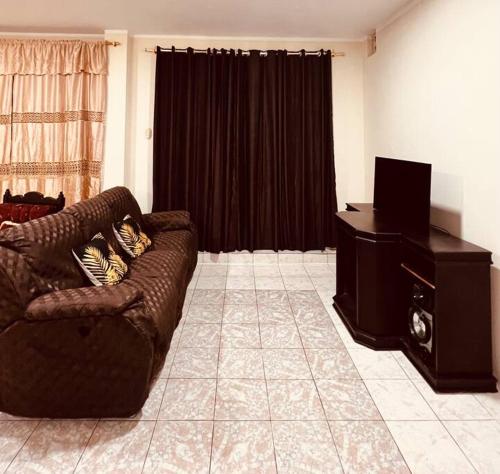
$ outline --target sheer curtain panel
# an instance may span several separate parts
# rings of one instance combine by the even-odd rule
[[[100,191],[101,169],[104,139],[104,118],[106,106],[107,70],[107,48],[105,42],[29,40],[0,40],[0,193],[9,187],[14,194],[36,191],[55,196],[63,190],[68,204],[91,197]]]

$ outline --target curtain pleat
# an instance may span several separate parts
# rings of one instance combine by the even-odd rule
[[[157,49],[156,74],[153,185],[153,211],[188,209],[199,230],[200,250],[213,252],[262,249],[285,250],[313,250],[335,245],[334,215],[337,210],[333,149],[331,57],[329,53],[318,55],[289,55],[284,51],[268,51],[266,57],[254,50],[248,55],[233,50],[209,51],[205,54],[195,53],[191,48],[186,52],[164,51]]]
[[[10,165],[10,161],[12,145],[12,113],[13,91],[13,75],[0,75],[0,169]],[[1,188],[0,191],[3,192],[5,178],[0,171],[0,184]]]
[[[57,196],[61,190],[65,193],[67,205],[91,197],[100,191],[101,172],[104,144],[104,121],[107,89],[107,48],[104,42],[26,40],[0,40],[0,88],[2,92],[0,115],[0,190],[2,194],[8,187],[14,195],[36,190],[47,195]]]

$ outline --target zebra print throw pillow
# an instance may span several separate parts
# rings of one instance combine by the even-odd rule
[[[85,274],[95,286],[110,285],[114,285],[122,281],[128,271],[128,267],[118,254],[117,254],[101,233],[98,233],[87,243],[71,251]]]

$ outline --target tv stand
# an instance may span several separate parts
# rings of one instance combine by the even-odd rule
[[[354,340],[375,350],[401,349],[431,386],[437,391],[447,392],[462,391],[496,391],[496,381],[492,374],[490,287],[491,252],[435,229],[424,235],[416,235],[403,231],[397,222],[391,221],[374,211],[371,204],[349,204],[346,211],[337,213],[336,220],[338,234],[337,255],[337,291],[334,297],[334,306]],[[417,337],[414,330],[426,325],[431,338],[427,341]],[[415,309],[418,314],[418,325],[410,325],[410,308],[412,317]]]

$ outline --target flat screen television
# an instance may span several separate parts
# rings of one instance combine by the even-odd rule
[[[396,220],[406,230],[416,232],[429,232],[431,185],[432,164],[376,157],[375,164],[374,207],[377,212],[385,215],[392,220]]]

